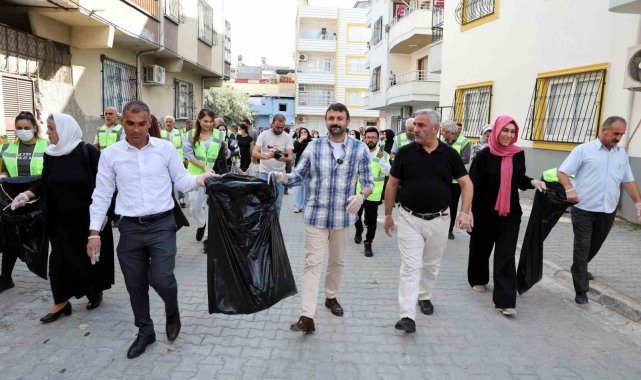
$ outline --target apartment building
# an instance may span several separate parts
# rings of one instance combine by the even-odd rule
[[[141,99],[149,104],[154,115],[175,115],[179,125],[194,117],[201,105],[204,89],[221,85],[224,72],[223,45],[230,41],[223,41],[223,35],[230,35],[225,29],[222,0],[67,0],[47,1],[25,0],[5,0],[0,5],[0,105],[0,128],[12,133],[14,118],[19,111],[33,111],[42,123],[51,112],[64,112],[73,115],[82,126],[85,140],[93,140],[96,128],[101,125],[104,108],[114,106],[120,110],[124,104],[133,99]]]
[[[627,151],[637,180],[641,177],[641,134],[638,130],[641,118],[641,81],[639,65],[641,61],[641,1],[623,0],[597,1],[574,0],[552,1],[461,0],[445,2],[444,35],[442,51],[441,100],[445,116],[463,123],[463,133],[470,138],[478,137],[484,124],[490,123],[500,114],[513,115],[520,126],[519,144],[525,149],[530,177],[539,177],[545,169],[557,167],[576,145],[595,139],[605,118],[614,114],[626,118],[629,124],[627,133],[621,144]],[[629,196],[623,195],[620,213],[630,220],[637,220]]]
[[[312,130],[318,130],[321,135],[327,133],[324,117],[328,105],[335,102],[343,103],[349,108],[351,117],[351,128],[357,129],[362,126],[380,126],[380,115],[378,111],[365,109],[368,92],[368,72],[365,66],[366,52],[370,34],[366,21],[366,16],[370,2],[366,1],[357,1],[352,8],[334,8],[309,6],[302,3],[298,8],[296,22],[296,101],[295,106],[296,124]]]
[[[373,0],[367,15],[368,27],[372,30],[367,52],[366,67],[370,75],[369,96],[366,105],[367,109],[384,111],[387,127],[397,132],[402,131],[404,127],[404,121],[411,116],[417,109],[439,107],[441,62],[443,1],[429,1]]]

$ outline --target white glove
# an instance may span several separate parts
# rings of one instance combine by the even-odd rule
[[[12,210],[16,210],[18,208],[25,206],[30,200],[28,196],[23,192],[19,194],[12,200],[11,207]]]
[[[640,224],[641,224],[641,201],[640,203],[636,203],[635,205],[637,213],[637,217]]]
[[[537,180],[532,180],[531,183],[532,186],[537,190],[541,192],[547,190],[547,186],[546,186],[545,182]]]
[[[347,201],[349,202],[349,203],[346,209],[347,213],[354,215],[357,214],[361,207],[364,201],[364,195],[362,194],[357,194],[359,195],[354,195],[349,197]]]
[[[269,185],[270,184],[272,177],[278,183],[282,183],[284,179],[284,173],[277,171],[272,171],[268,173],[268,177],[267,181]]]

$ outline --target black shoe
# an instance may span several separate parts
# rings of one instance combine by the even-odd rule
[[[169,341],[174,341],[177,337],[181,329],[181,324],[179,311],[177,310],[171,317],[167,316],[166,327],[166,331],[167,337]]]
[[[72,309],[71,305],[68,301],[67,304],[61,309],[57,312],[53,313],[49,313],[45,316],[39,320],[43,323],[48,323],[56,321],[59,317],[63,315],[68,316],[72,314]]]
[[[419,300],[418,302],[421,312],[426,315],[432,315],[434,311],[434,307],[430,300]]]
[[[181,209],[182,207],[183,209],[187,207],[186,206],[185,202],[180,202],[179,204]]]
[[[15,285],[11,277],[5,276],[0,276],[0,293],[6,290],[13,288]]]
[[[590,272],[587,272],[587,277],[589,281],[591,281],[595,280],[594,274],[593,276]]]
[[[455,237],[452,231],[449,231],[448,238],[450,240],[454,240],[455,238]]]
[[[88,311],[96,308],[100,305],[102,300],[103,300],[103,292],[101,291],[94,295],[88,296],[87,297],[89,301],[89,302],[86,307]]]
[[[155,342],[156,340],[155,332],[150,335],[143,335],[142,333],[138,333],[136,339],[129,348],[127,352],[127,358],[131,359],[139,356],[145,352],[147,346]]]
[[[196,236],[196,240],[199,241],[201,241],[204,235],[205,229],[206,226],[201,227],[197,228]]]
[[[372,257],[373,255],[372,247],[371,246],[371,242],[365,241],[364,244],[364,255],[367,257]]]
[[[360,244],[362,241],[362,236],[360,234],[356,234],[354,238],[354,241],[356,244]]]
[[[327,298],[325,302],[325,306],[330,309],[331,313],[337,316],[343,316],[344,312],[342,307],[341,306],[338,302],[336,298],[332,298],[332,299]]]
[[[575,302],[578,304],[586,304],[590,301],[588,301],[587,293],[585,292],[577,292],[575,298]]]
[[[289,326],[291,331],[300,332],[304,332],[306,333],[315,331],[315,325],[313,320],[314,319],[303,316],[301,316],[297,322]]]
[[[396,329],[405,331],[407,333],[411,333],[416,331],[416,328],[415,321],[409,318],[406,317],[401,319],[394,325]]]
[[[207,254],[208,240],[209,239],[205,239],[203,242],[203,253],[206,254]]]

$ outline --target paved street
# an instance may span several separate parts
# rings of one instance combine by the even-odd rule
[[[365,258],[361,247],[350,241],[346,264],[346,273],[338,299],[346,310],[344,318],[334,317],[319,303],[315,334],[304,335],[289,331],[289,324],[297,320],[300,297],[292,297],[261,313],[241,316],[209,315],[207,311],[206,282],[206,258],[194,237],[194,228],[180,231],[176,272],[183,325],[179,338],[172,344],[166,341],[162,301],[152,290],[152,316],[155,320],[158,341],[142,356],[133,360],[126,359],[125,353],[136,332],[127,295],[118,266],[115,285],[99,308],[90,312],[85,309],[86,299],[73,300],[73,314],[49,325],[42,325],[38,320],[52,305],[49,283],[28,272],[22,263],[18,264],[14,277],[16,287],[0,295],[0,366],[2,379],[141,379],[259,379],[512,379],[641,379],[641,326],[593,302],[582,308],[574,304],[572,291],[547,278],[517,301],[518,316],[510,320],[494,311],[490,293],[480,294],[471,291],[466,281],[467,237],[461,232],[447,248],[434,298],[435,314],[429,317],[418,313],[416,334],[405,334],[393,329],[398,317],[397,290],[399,259],[395,240],[385,236],[379,218],[379,234],[374,245],[375,257]],[[303,255],[302,214],[292,214],[291,196],[286,196],[281,220],[292,266],[298,283],[302,274]],[[599,268],[595,275],[606,276]]]

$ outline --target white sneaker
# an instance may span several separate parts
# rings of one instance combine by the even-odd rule
[[[499,311],[504,315],[507,316],[516,316],[517,314],[517,310],[514,308],[495,308]]]
[[[486,288],[485,285],[476,285],[471,288],[474,290],[474,291],[482,293],[486,292]]]

